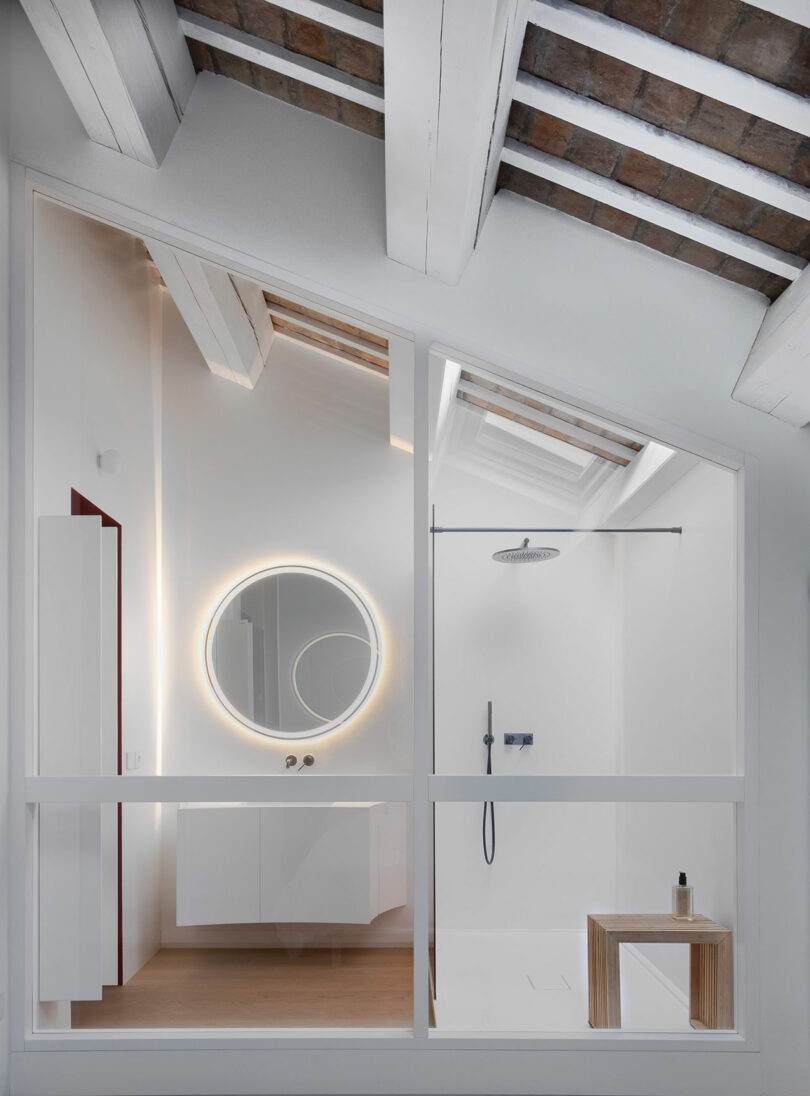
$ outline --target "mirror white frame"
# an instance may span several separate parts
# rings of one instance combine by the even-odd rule
[[[346,725],[365,705],[371,697],[379,680],[382,664],[382,645],[381,632],[374,613],[358,591],[344,579],[322,568],[300,565],[275,565],[253,572],[227,591],[218,604],[209,622],[205,637],[205,672],[213,693],[226,712],[240,725],[265,737],[285,741],[296,739],[310,739],[322,737]],[[231,703],[218,682],[214,665],[214,638],[218,624],[230,603],[251,585],[266,578],[283,574],[301,574],[319,578],[332,584],[347,596],[357,609],[367,629],[370,652],[369,669],[362,687],[356,696],[343,712],[327,723],[314,729],[301,731],[284,731],[260,725],[249,718]],[[307,646],[324,637],[320,636],[309,642]],[[295,661],[297,666],[301,651]]]

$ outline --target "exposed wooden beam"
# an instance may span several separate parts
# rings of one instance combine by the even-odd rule
[[[261,375],[274,335],[274,329],[261,290],[256,286],[190,254],[156,241],[146,240],[146,245],[153,260],[184,321],[212,372],[244,387],[253,388]]]
[[[810,101],[758,78],[670,43],[656,36],[566,0],[531,0],[529,20],[545,29],[641,69],[794,131],[810,137]]]
[[[473,250],[494,187],[500,144],[505,128],[511,90],[525,24],[525,0],[412,0],[388,6],[385,13],[386,179],[387,249],[390,258],[449,283],[457,283]]]
[[[349,349],[371,355],[384,361],[387,357],[387,351],[372,341],[346,332],[326,322],[282,306],[270,303],[268,307],[272,318],[301,328],[310,332],[314,335],[340,342],[344,346]]]
[[[795,426],[804,426],[810,422],[810,272],[806,270],[768,309],[749,353],[744,368],[732,394],[734,399],[749,406],[757,408]]]
[[[508,408],[501,402],[494,402],[460,387],[456,394],[458,400],[511,421],[519,425],[551,437],[623,467],[630,465],[630,458],[621,457],[606,448],[581,439],[573,434],[549,424],[540,422],[535,418]]]
[[[704,145],[655,126],[633,116],[577,94],[524,72],[519,72],[513,92],[514,99],[540,111],[618,143],[629,147],[805,219],[810,219],[810,190],[778,175],[768,172]]]
[[[177,8],[180,26],[187,37],[247,60],[264,68],[272,70],[379,112],[384,112],[383,89],[379,86],[302,55],[296,53],[235,28],[186,9]]]
[[[714,249],[790,280],[795,280],[806,265],[802,258],[780,250],[753,238],[726,228],[699,216],[654,198],[634,189],[517,142],[507,139],[502,157],[503,161],[528,172],[696,241]]]
[[[181,33],[173,4],[166,0],[22,0],[24,9],[87,132],[90,139],[153,167],[159,166],[180,123],[196,75]]]
[[[458,379],[466,384],[478,387],[542,413],[607,440],[634,453],[640,452],[644,448],[643,444],[628,436],[620,435],[605,427],[548,403],[508,386],[462,369]]]
[[[279,0],[278,6],[336,30],[378,46],[383,46],[383,20],[381,15],[344,0]]]

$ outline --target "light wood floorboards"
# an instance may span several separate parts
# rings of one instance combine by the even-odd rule
[[[162,949],[125,986],[104,988],[102,1001],[72,1003],[73,1028],[304,1027],[412,1027],[412,956],[409,948],[300,949],[294,952],[281,949],[194,949]]]

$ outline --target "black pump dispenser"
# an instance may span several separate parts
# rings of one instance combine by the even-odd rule
[[[677,884],[672,886],[672,913],[675,918],[681,920],[694,920],[693,905],[693,887],[687,884],[687,877],[685,872],[679,872]]]

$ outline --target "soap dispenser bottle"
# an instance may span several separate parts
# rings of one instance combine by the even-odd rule
[[[680,871],[677,885],[672,886],[672,916],[677,919],[690,921],[694,919],[693,906],[693,887],[687,884],[686,873]]]

